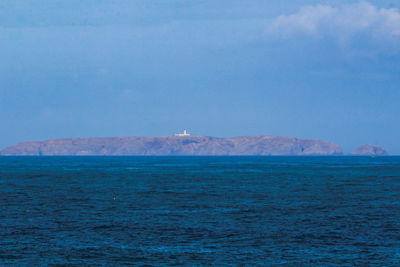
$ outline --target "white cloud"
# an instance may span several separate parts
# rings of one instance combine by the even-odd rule
[[[400,38],[400,15],[399,10],[394,8],[390,9],[383,8],[379,8],[367,2],[360,2],[356,4],[350,4],[338,7],[324,5],[306,6],[300,9],[297,13],[289,15],[283,15],[276,18],[269,27],[268,32],[276,35],[290,37],[296,35],[307,35],[316,37],[327,36],[332,36],[341,41],[347,40],[357,34],[367,34],[374,38],[383,38],[387,39]]]

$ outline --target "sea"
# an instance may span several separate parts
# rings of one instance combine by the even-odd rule
[[[400,266],[400,157],[241,157],[237,156],[191,157],[44,157],[0,157],[0,265],[23,266],[271,266]]]

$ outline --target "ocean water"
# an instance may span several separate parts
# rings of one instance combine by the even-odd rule
[[[147,157],[0,157],[0,265],[89,265],[112,266],[137,265],[156,266],[177,265],[200,266],[206,265],[223,266],[247,265],[252,266],[288,265],[293,266],[400,266],[400,157]]]

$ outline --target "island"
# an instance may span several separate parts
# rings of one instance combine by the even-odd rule
[[[69,155],[112,156],[135,155],[139,156],[156,155],[160,156],[167,155],[268,155],[293,155],[297,156],[312,155],[343,155],[342,150],[340,146],[323,140],[301,139],[293,137],[269,136],[245,136],[229,138],[222,138],[203,136],[177,135],[175,136],[145,137],[123,137],[101,138],[75,138],[25,142],[20,143],[0,150],[0,155],[7,156],[54,156]]]
[[[388,155],[388,152],[381,147],[379,146],[375,146],[368,144],[367,145],[363,145],[357,148],[352,154],[352,155],[361,156],[384,156]]]

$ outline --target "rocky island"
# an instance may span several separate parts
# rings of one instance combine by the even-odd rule
[[[305,155],[342,155],[342,150],[340,146],[323,140],[300,139],[292,137],[266,136],[248,136],[228,138],[221,138],[201,136],[180,135],[182,136],[140,137],[87,138],[81,138],[61,139],[41,141],[23,142],[6,148],[0,151],[0,155],[48,156],[63,155],[90,155],[97,156],[120,155],[233,155],[294,155],[298,156]]]
[[[388,152],[381,147],[367,144],[368,145],[363,145],[357,148],[352,154],[352,155],[361,156],[384,156],[388,155]]]

